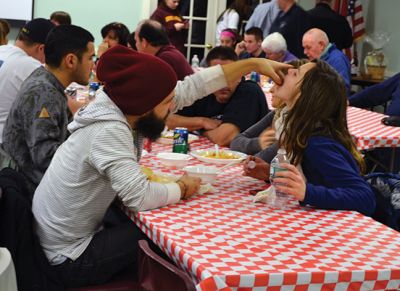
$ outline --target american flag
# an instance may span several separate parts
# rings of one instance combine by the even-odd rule
[[[354,42],[361,40],[365,33],[365,25],[362,11],[362,7],[361,0],[335,0],[334,6],[334,10],[343,16],[345,16],[347,19],[353,32],[353,38]],[[345,49],[345,53],[354,65],[357,67],[358,65],[357,47],[354,45],[350,48]]]
[[[346,17],[352,29],[353,33],[353,38],[355,42],[361,39],[365,33],[365,25],[362,11],[362,7],[361,0],[335,0],[334,10],[338,12],[342,15]]]

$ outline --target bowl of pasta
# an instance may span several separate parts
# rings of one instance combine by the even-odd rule
[[[191,151],[191,155],[199,160],[204,162],[223,165],[239,163],[244,160],[247,156],[246,154],[240,152],[224,149],[219,150],[218,153],[213,149],[210,149],[206,150],[199,150]]]

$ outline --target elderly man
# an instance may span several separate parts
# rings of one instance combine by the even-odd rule
[[[310,60],[319,59],[326,61],[330,65],[341,75],[345,84],[348,94],[350,91],[351,67],[348,58],[339,50],[338,50],[334,44],[330,43],[327,34],[323,31],[319,29],[313,28],[308,31],[304,34],[302,43],[304,48],[304,53]]]
[[[138,26],[135,31],[136,48],[140,52],[154,55],[168,63],[174,70],[179,80],[183,80],[188,75],[193,74],[193,70],[182,53],[172,45],[171,45],[166,32],[162,25],[158,22],[154,20],[144,20],[138,24]]]
[[[267,36],[262,43],[262,48],[266,55],[266,58],[276,61],[281,62],[289,62],[298,58],[295,56],[287,50],[287,46],[286,41],[280,33],[276,32]]]
[[[124,46],[118,45],[106,51],[99,61],[97,74],[100,80],[105,84],[103,90],[98,91],[95,100],[79,110],[68,128],[71,134],[67,141],[57,151],[47,171],[35,193],[32,208],[35,220],[35,228],[45,253],[54,270],[66,287],[78,287],[106,282],[120,271],[131,270],[133,276],[136,269],[138,242],[144,236],[139,229],[132,221],[126,220],[112,226],[102,224],[106,211],[114,199],[118,198],[123,205],[136,212],[176,203],[182,199],[190,198],[199,188],[200,179],[184,176],[175,183],[161,184],[149,181],[142,172],[139,163],[142,151],[143,138],[147,137],[153,140],[159,137],[164,127],[164,122],[174,105],[179,109],[204,96],[203,94],[231,83],[245,73],[254,70],[273,77],[275,81],[280,82],[279,71],[290,66],[261,59],[244,61],[206,69],[177,82],[176,76],[171,67],[163,61],[153,56],[138,53]]]

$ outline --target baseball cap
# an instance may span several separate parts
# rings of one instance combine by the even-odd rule
[[[44,44],[46,40],[46,38],[51,29],[54,28],[54,25],[50,20],[42,18],[37,18],[32,20],[25,24],[26,25],[22,28],[20,33],[23,33],[32,42]]]

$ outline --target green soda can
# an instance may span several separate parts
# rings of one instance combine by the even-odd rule
[[[174,132],[173,141],[173,147],[172,152],[177,153],[182,153],[187,154],[188,150],[188,132],[187,128],[178,127],[180,128],[175,128]]]

